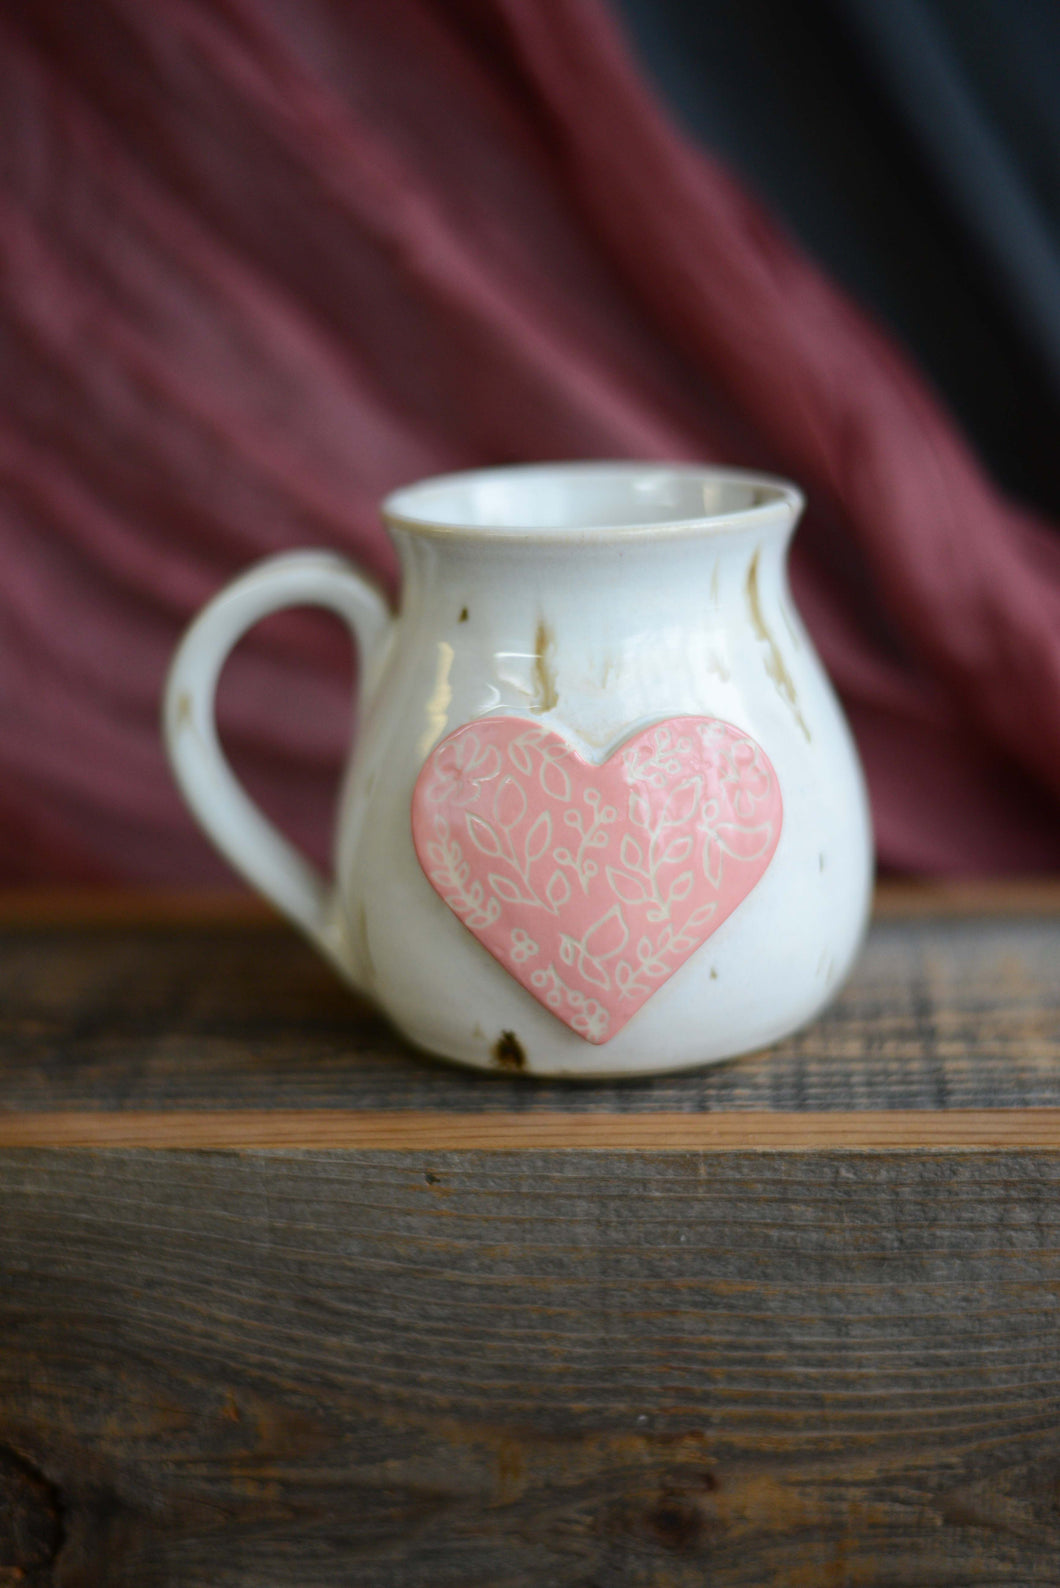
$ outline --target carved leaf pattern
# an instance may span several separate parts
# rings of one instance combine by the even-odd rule
[[[598,1044],[609,1040],[741,903],[768,868],[780,836],[783,804],[775,773],[762,748],[742,730],[714,718],[671,718],[633,736],[601,766],[584,761],[557,733],[517,717],[480,719],[444,739],[424,764],[413,795],[413,838],[424,873],[445,903],[509,973],[581,1038]]]

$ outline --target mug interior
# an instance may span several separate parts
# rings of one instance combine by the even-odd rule
[[[609,463],[523,466],[475,471],[430,479],[394,492],[383,505],[384,516],[392,522],[412,529],[515,534],[609,530],[619,533],[707,525],[765,509],[798,511],[803,501],[795,486],[768,476],[690,466]]]

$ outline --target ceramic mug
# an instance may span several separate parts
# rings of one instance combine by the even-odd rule
[[[788,592],[785,555],[803,500],[794,486],[766,476],[687,466],[589,463],[482,470],[428,480],[393,493],[382,507],[404,571],[399,612],[344,558],[317,550],[278,556],[253,568],[216,597],[192,624],[173,662],[164,718],[172,766],[189,805],[217,846],[418,1047],[466,1065],[581,1078],[657,1073],[710,1063],[771,1043],[815,1016],[850,968],[866,924],[872,877],[871,831],[863,779],[845,720]],[[334,881],[323,880],[247,798],[224,760],[214,727],[214,690],[227,653],[252,624],[281,608],[310,604],[332,609],[350,626],[360,654],[360,727],[337,818]]]

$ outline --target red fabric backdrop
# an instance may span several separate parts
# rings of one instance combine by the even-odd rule
[[[913,871],[956,873],[1057,867],[1060,853],[1060,537],[994,490],[917,372],[715,163],[680,138],[640,80],[609,13],[593,0],[399,0],[346,6],[323,0],[36,0],[0,3],[3,281],[0,291],[0,870],[6,879],[215,881],[225,875],[177,801],[158,745],[158,699],[168,657],[187,618],[219,585],[258,555],[304,544],[344,548],[393,587],[395,570],[374,506],[388,488],[430,473],[487,462],[603,456],[711,460],[775,470],[800,481],[812,503],[793,558],[796,596],[848,707],[867,764],[882,860]],[[223,720],[240,769],[289,831],[319,856],[350,717],[343,641],[325,619],[274,619],[232,665]]]

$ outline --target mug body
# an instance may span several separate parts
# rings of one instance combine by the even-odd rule
[[[681,466],[595,464],[489,470],[427,482],[391,496],[384,510],[404,566],[402,600],[362,720],[340,807],[336,846],[338,915],[335,959],[411,1041],[435,1055],[479,1068],[579,1078],[645,1075],[718,1061],[773,1042],[813,1017],[834,994],[854,959],[867,922],[872,876],[871,832],[864,784],[848,727],[788,592],[785,551],[802,503],[795,488],[767,477]]]

